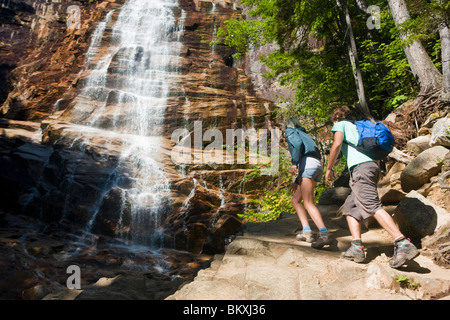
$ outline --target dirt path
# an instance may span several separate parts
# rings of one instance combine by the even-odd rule
[[[350,233],[341,219],[335,218],[337,209],[333,206],[321,206],[321,211],[328,227],[337,238],[339,250],[335,252],[329,248],[318,250],[311,248],[309,244],[295,241],[295,232],[300,226],[296,215],[283,215],[279,220],[266,223],[244,225],[244,234],[232,241],[223,255],[216,255],[210,267],[200,271],[195,279],[167,298],[169,300],[210,300],[218,299],[225,300],[244,299],[253,300],[262,299],[273,300],[296,299],[330,299],[450,299],[450,269],[444,269],[437,266],[425,255],[421,255],[407,265],[397,269],[390,268],[388,262],[393,253],[392,240],[386,232],[378,227],[370,227],[362,236],[367,255],[367,263],[359,264],[339,258],[340,254],[348,248],[351,240]]]

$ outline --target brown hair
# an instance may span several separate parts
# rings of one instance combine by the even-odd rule
[[[348,119],[351,114],[351,113],[350,109],[346,106],[341,106],[343,107],[339,107],[333,110],[330,117],[332,122]]]

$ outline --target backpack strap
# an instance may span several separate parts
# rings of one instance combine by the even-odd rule
[[[351,143],[349,143],[344,137],[343,142],[344,143],[352,147],[357,150],[356,146]],[[344,120],[346,121],[350,122],[356,125],[356,121],[355,120]],[[360,137],[359,131],[358,132],[358,141]],[[345,121],[343,120],[341,120],[341,121]]]

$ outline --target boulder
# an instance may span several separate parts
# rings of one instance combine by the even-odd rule
[[[378,188],[378,194],[380,199],[383,204],[396,203],[400,201],[404,198],[406,194],[402,191],[394,188]]]
[[[402,172],[396,172],[390,176],[390,186],[393,188],[401,188],[401,176]]]
[[[446,116],[446,117],[439,119],[434,125],[432,129],[431,137],[429,142],[430,146],[435,146],[439,145],[447,147],[450,147],[450,116]]]
[[[343,170],[338,178],[337,177],[333,184],[333,185],[335,188],[340,187],[344,187],[349,188],[350,173],[349,172],[346,168],[345,170]]]
[[[407,151],[408,151],[415,156],[419,155],[422,152],[429,148],[430,148],[430,142],[431,138],[430,134],[425,136],[419,136],[415,138],[408,141],[406,145],[406,147]]]
[[[395,180],[399,179],[399,176],[402,170],[405,168],[406,164],[399,162],[395,162],[388,170],[388,172],[382,177],[378,183],[378,187],[387,187],[392,186],[393,188],[393,184],[396,184]],[[394,174],[398,174],[398,178],[392,178]],[[394,183],[391,182],[394,181]]]
[[[394,213],[394,218],[402,232],[410,237],[424,237],[433,234],[437,228],[447,224],[450,222],[450,213],[444,209],[436,205],[417,192],[415,191],[410,191],[399,203]]]
[[[443,162],[450,150],[442,146],[436,146],[422,152],[407,165],[400,175],[402,191],[408,192],[419,189],[422,186],[433,176],[437,174],[441,169]]]
[[[331,205],[336,204],[340,205],[344,203],[347,197],[351,192],[351,189],[346,187],[337,187],[326,191],[321,194],[323,195],[320,196],[318,204],[321,205]]]
[[[432,129],[435,123],[441,118],[445,116],[445,111],[443,110],[439,110],[441,111],[434,112],[429,115],[428,115],[427,119],[423,122],[420,129],[419,130],[419,135],[422,135],[431,134]]]

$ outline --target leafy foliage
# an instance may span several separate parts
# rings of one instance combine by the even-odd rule
[[[283,85],[296,90],[295,101],[279,100],[288,106],[279,109],[279,116],[286,117],[291,115],[312,119],[310,130],[328,119],[329,113],[334,106],[343,104],[351,106],[358,101],[345,41],[346,32],[340,23],[335,0],[243,0],[242,3],[249,8],[249,19],[229,19],[218,32],[218,42],[235,47],[237,51],[236,56],[244,55],[252,46],[259,46],[269,43],[276,43],[279,48],[267,56],[260,59],[271,69],[265,77],[276,79]],[[369,15],[358,8],[355,1],[347,1],[354,31],[367,99],[373,115],[377,118],[383,117],[407,100],[417,95],[418,85],[412,74],[403,49],[403,44],[398,37],[400,30],[408,30],[409,37],[408,41],[421,40],[438,68],[440,67],[440,45],[436,26],[446,18],[448,22],[449,1],[408,1],[412,19],[396,28],[386,0],[368,0],[366,5],[377,5],[381,11],[381,28],[369,30],[366,23]]]
[[[408,277],[404,276],[397,276],[395,280],[400,284],[401,288],[405,288],[413,290],[417,290],[421,285],[419,281],[410,280]]]
[[[271,180],[267,181],[267,191],[259,198],[249,200],[250,206],[241,214],[237,216],[247,222],[265,222],[277,219],[281,213],[288,213],[295,214],[295,210],[293,207],[291,202],[293,194],[293,190],[291,190],[290,186],[294,178],[289,172],[289,170],[291,163],[289,155],[285,154],[280,154],[280,166],[276,175],[270,177]],[[322,193],[331,188],[325,183],[323,175],[322,181],[317,184],[315,190],[315,202],[317,203]],[[340,159],[336,166],[336,176],[339,176],[346,168],[346,163],[345,159]],[[245,177],[250,180],[255,175],[259,175],[259,170],[257,169]]]
[[[277,219],[282,212],[295,213],[294,209],[291,202],[292,196],[292,192],[288,189],[283,189],[279,190],[267,191],[263,199],[251,200],[249,201],[254,204],[256,208],[254,209],[248,209],[242,214],[238,214],[238,216],[246,221],[251,222],[265,222]]]
[[[254,46],[262,46],[266,44],[276,44],[278,48],[266,56],[259,58],[271,70],[263,76],[271,79],[275,79],[282,85],[295,90],[295,98],[290,100],[280,97],[279,102],[278,117],[285,118],[292,116],[302,118],[302,124],[309,132],[317,137],[325,137],[330,113],[335,106],[342,105],[352,106],[359,101],[350,63],[346,41],[347,29],[341,22],[335,0],[240,0],[248,9],[247,20],[241,17],[228,20],[218,30],[216,44],[222,44],[236,48],[235,58],[244,55]],[[367,25],[369,14],[362,11],[354,0],[347,0],[354,35],[368,104],[374,118],[380,119],[406,101],[415,97],[419,91],[419,86],[413,75],[404,51],[404,46],[415,39],[421,41],[437,67],[441,68],[440,54],[441,48],[438,32],[438,25],[444,21],[449,22],[450,0],[406,0],[412,18],[396,28],[387,0],[367,0],[367,6],[374,5],[380,7],[381,21],[381,29],[369,29]],[[282,211],[294,212],[290,201],[292,195],[287,184],[291,178],[287,171],[289,163],[285,161],[281,167],[277,185],[273,184],[265,198],[253,200],[254,209],[249,209],[241,216],[250,221],[265,221],[276,218]],[[322,181],[316,188],[317,197],[328,188]],[[400,41],[399,32],[406,32],[410,37],[404,42]],[[320,148],[323,139],[316,139]]]

